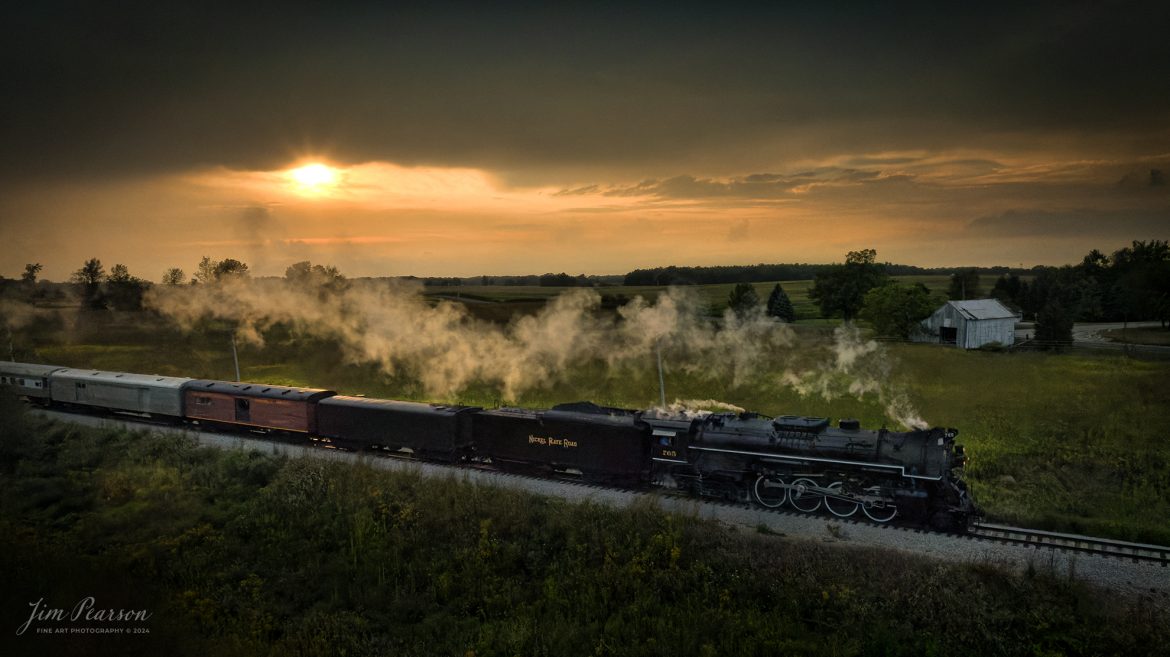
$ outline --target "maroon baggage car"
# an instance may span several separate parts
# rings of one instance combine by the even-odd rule
[[[262,384],[203,380],[193,380],[184,385],[186,417],[200,423],[246,426],[272,430],[316,434],[316,401],[335,395],[333,391]]]

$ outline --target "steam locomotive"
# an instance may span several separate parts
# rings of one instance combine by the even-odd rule
[[[657,486],[683,490],[698,496],[753,503],[769,508],[789,507],[804,513],[826,512],[839,517],[863,516],[876,523],[901,521],[945,531],[965,531],[978,513],[960,473],[967,458],[953,428],[901,432],[862,430],[856,420],[843,419],[833,428],[827,418],[790,416],[771,418],[752,413],[677,414],[655,409],[642,411],[603,407],[587,402],[561,405],[545,410],[440,405],[339,395],[327,390],[74,369],[32,364],[1,363],[0,382],[33,402],[165,419],[194,426],[297,436],[345,449],[396,452],[423,460],[485,464],[501,469],[567,477],[622,486]]]

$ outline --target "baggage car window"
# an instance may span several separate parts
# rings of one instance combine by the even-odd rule
[[[210,405],[212,401],[210,397],[202,396],[197,396],[194,402],[198,405]]]
[[[238,410],[245,411],[249,410],[249,400],[245,399],[236,399],[236,406]]]

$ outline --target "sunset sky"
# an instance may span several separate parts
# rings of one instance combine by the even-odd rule
[[[499,4],[298,3],[36,2],[5,9],[0,31],[5,72],[0,81],[0,274],[15,278],[27,261],[44,263],[42,277],[61,281],[91,256],[156,282],[168,266],[192,271],[201,256],[242,258],[259,274],[278,274],[298,259],[335,264],[347,275],[608,274],[648,266],[840,261],[847,250],[877,248],[879,259],[924,266],[1057,264],[1076,261],[1090,249],[1114,250],[1136,239],[1170,239],[1170,2],[984,5],[864,3],[857,6],[665,3]]]

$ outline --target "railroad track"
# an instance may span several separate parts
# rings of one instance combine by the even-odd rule
[[[243,435],[232,432],[210,431],[204,426],[194,431],[218,435],[281,444],[291,447],[310,447],[325,452],[349,454],[419,465],[453,474],[470,471],[504,480],[556,483],[629,496],[654,495],[663,499],[688,500],[701,505],[743,509],[769,515],[799,517],[820,517],[835,524],[858,525],[909,533],[949,535],[1004,544],[1087,554],[1170,566],[1170,547],[984,523],[974,523],[969,533],[960,535],[939,533],[925,528],[897,523],[875,523],[860,519],[835,517],[827,514],[808,513],[786,508],[765,508],[750,503],[694,497],[665,488],[636,489],[590,482],[570,477],[548,477],[525,472],[507,471],[480,464],[462,466],[421,460],[384,452],[352,452],[314,441],[283,439],[270,435]],[[193,428],[147,421],[137,417],[118,416],[106,418],[145,428],[154,428],[188,431]],[[102,419],[92,414],[55,411],[66,416]]]
[[[1009,544],[1055,549],[1070,552],[1090,554],[1157,563],[1164,567],[1170,566],[1170,547],[1100,538],[1087,536],[1005,526],[986,523],[977,523],[972,528],[970,535],[977,538]]]

